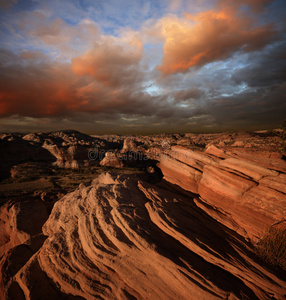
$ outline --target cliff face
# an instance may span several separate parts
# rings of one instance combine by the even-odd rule
[[[16,246],[2,258],[2,273],[10,276],[4,278],[5,283],[2,287],[5,299],[94,299],[261,299],[282,299],[285,293],[286,283],[277,277],[265,267],[261,266],[252,253],[251,245],[243,236],[230,229],[227,222],[238,222],[242,233],[250,232],[239,223],[243,223],[230,215],[234,210],[234,205],[241,207],[238,200],[246,195],[243,189],[255,190],[246,197],[256,197],[255,188],[260,185],[267,189],[268,180],[278,182],[281,175],[274,172],[263,176],[257,185],[255,180],[231,171],[225,166],[220,165],[221,159],[207,155],[195,157],[192,166],[187,167],[181,172],[171,173],[174,163],[172,158],[163,159],[160,164],[167,179],[182,183],[187,187],[187,180],[192,183],[190,190],[201,193],[200,197],[179,188],[172,187],[164,181],[157,185],[153,185],[143,182],[134,176],[103,173],[87,187],[82,184],[73,193],[69,193],[56,203],[49,218],[43,227],[43,233],[47,237],[44,243],[42,236],[37,235],[26,241],[25,256],[20,259],[16,254],[23,250],[23,245]],[[228,213],[210,204],[218,194],[223,201],[229,201],[233,206]],[[279,219],[282,213],[269,211],[269,220]],[[258,210],[262,206],[255,202],[254,207],[246,209],[254,211],[257,206],[259,216],[265,216]],[[202,167],[187,171],[196,163]],[[224,191],[219,191],[222,181],[226,187]],[[218,168],[222,169],[224,175],[218,175]],[[244,207],[249,202],[244,199]],[[18,258],[18,263],[16,268],[14,263]],[[221,222],[222,218],[228,221]],[[188,178],[184,181],[186,174]]]
[[[280,159],[261,157],[237,151],[224,151],[211,145],[204,153],[201,153],[183,148],[179,146],[175,146],[171,149],[160,155],[160,161],[159,165],[164,175],[164,179],[194,193],[198,194],[196,201],[199,206],[217,220],[223,224],[243,235],[255,241],[262,236],[271,225],[285,218],[286,212],[286,162]]]

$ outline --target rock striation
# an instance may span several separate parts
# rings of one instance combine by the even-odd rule
[[[30,240],[26,247],[36,250],[33,255],[27,254],[25,264],[21,261],[14,270],[11,266],[21,249],[15,247],[2,264],[2,271],[9,269],[10,278],[3,287],[3,299],[161,299],[282,299],[285,293],[286,283],[265,267],[261,266],[252,254],[251,244],[242,237],[210,216],[194,199],[194,195],[182,190],[170,191],[170,186],[163,182],[157,185],[151,185],[136,178],[108,173],[103,173],[88,186],[80,185],[78,189],[64,197],[56,203],[49,218],[43,227],[43,232],[47,237],[46,242]]]
[[[284,219],[286,214],[286,162],[280,159],[263,158],[237,151],[224,151],[212,145],[204,152],[193,151],[179,146],[173,146],[171,150],[161,153],[158,164],[164,175],[164,179],[198,195],[198,204],[215,218],[232,229],[255,241],[259,239],[271,225]]]
[[[46,133],[16,134],[0,134],[0,180],[12,176],[4,182],[5,199],[0,206],[0,300],[20,299],[224,299],[286,299],[285,271],[274,268],[255,254],[260,245],[259,240],[279,228],[286,228],[286,163],[282,153],[277,151],[282,141],[278,133],[258,132],[203,134],[164,134],[149,136],[90,136],[71,130]],[[29,173],[35,173],[46,184],[47,178],[60,177],[60,184],[74,177],[78,180],[89,178],[72,193],[62,190],[48,190],[55,183],[49,182],[46,188],[17,193],[16,185],[22,187],[33,185],[46,187]],[[97,171],[84,178],[81,174],[65,178],[66,171],[57,173],[53,165],[63,168],[88,167],[93,162]],[[136,167],[137,175],[118,175],[111,173],[93,174],[102,172],[101,166],[127,168],[118,172],[131,174],[129,167]],[[90,158],[90,150],[105,153],[105,157]],[[29,178],[30,182],[20,182],[23,177]],[[92,176],[99,176],[90,183]]]
[[[30,258],[41,246],[46,238],[42,233],[42,227],[46,220],[48,219],[51,208],[50,204],[43,201],[33,200],[35,201],[8,202],[0,207],[0,292],[0,299],[23,299],[23,297],[17,293],[17,287],[15,288],[13,281],[13,277],[27,262]],[[5,294],[5,291],[9,288],[10,293]]]

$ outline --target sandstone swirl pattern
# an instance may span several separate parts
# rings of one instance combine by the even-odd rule
[[[56,203],[48,220],[43,227],[43,233],[48,236],[43,245],[15,275],[6,287],[5,293],[8,298],[13,299],[227,299],[283,299],[286,286],[284,282],[258,263],[251,252],[251,245],[240,235],[214,219],[197,205],[193,194],[178,188],[175,193],[171,191],[170,186],[163,182],[157,185],[151,185],[135,177],[131,178],[126,175],[103,173],[88,187],[82,185],[72,193],[68,194]]]

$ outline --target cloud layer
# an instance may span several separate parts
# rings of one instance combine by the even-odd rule
[[[16,3],[0,2],[3,9],[1,23],[2,28],[0,58],[0,130],[30,130],[36,128],[47,130],[70,126],[84,131],[105,132],[127,132],[200,131],[274,127],[281,124],[285,115],[285,77],[286,61],[285,23],[281,12],[285,6],[282,1],[257,0],[240,2],[219,0],[213,2],[211,7],[209,1],[193,1],[193,6],[187,1],[171,1],[162,6],[161,2],[132,2],[132,13],[123,20],[120,16],[124,9],[116,5],[112,8],[111,2],[99,8],[87,0],[85,8],[73,1],[66,3],[70,13],[57,9],[59,2],[32,2],[25,8]],[[138,8],[145,9],[136,21],[135,13]],[[96,19],[100,10],[102,15]]]

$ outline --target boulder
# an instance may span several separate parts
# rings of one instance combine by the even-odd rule
[[[243,141],[238,141],[240,140],[236,141],[232,144],[232,147],[244,147],[245,146],[245,142]]]

